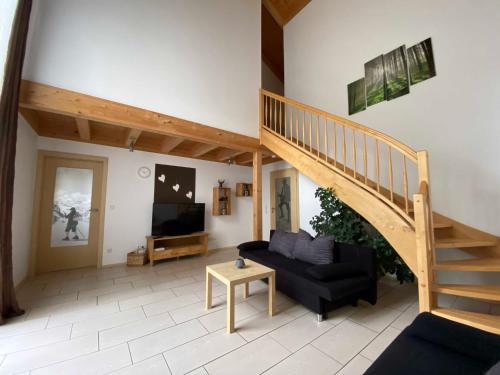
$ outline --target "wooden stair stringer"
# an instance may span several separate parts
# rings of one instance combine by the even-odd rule
[[[261,143],[271,151],[290,164],[320,186],[333,188],[337,196],[349,206],[360,214],[380,232],[394,248],[413,272],[417,275],[416,242],[415,231],[395,210],[367,191],[340,174],[318,162],[314,158],[299,150],[266,131],[261,131]]]

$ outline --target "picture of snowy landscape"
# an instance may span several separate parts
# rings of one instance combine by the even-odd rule
[[[58,167],[56,173],[54,192],[51,239],[51,247],[80,246],[88,245],[88,243],[93,173],[92,169],[85,169]]]

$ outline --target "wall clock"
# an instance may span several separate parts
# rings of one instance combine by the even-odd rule
[[[151,169],[145,166],[143,166],[139,168],[137,172],[140,177],[146,179],[144,178],[149,178],[151,174]]]

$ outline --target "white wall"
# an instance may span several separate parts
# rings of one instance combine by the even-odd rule
[[[13,209],[12,230],[13,265],[14,273],[14,284],[17,285],[28,276],[29,260],[31,245],[31,231],[32,217],[33,199],[36,171],[37,147],[37,135],[21,116],[19,116],[16,149],[14,191]]]
[[[16,9],[18,1],[16,0],[2,0],[0,3],[0,95],[3,88],[3,80],[5,71],[4,68],[6,60],[9,41],[10,39],[12,24]]]
[[[497,219],[500,206],[500,168],[498,168],[500,131],[500,76],[498,72],[500,33],[500,3],[496,0],[473,2],[466,0],[431,0],[413,1],[381,0],[376,2],[367,0],[314,0],[286,25],[284,31],[286,96],[299,100],[336,114],[347,116],[347,84],[364,75],[364,63],[403,44],[409,47],[427,38],[432,37],[437,76],[411,87],[411,94],[375,105],[351,117],[354,121],[362,123],[391,135],[417,150],[427,149],[430,154],[433,202],[435,210],[465,223],[500,236],[500,226]]]
[[[284,95],[284,85],[281,81],[267,65],[262,60],[262,88],[280,95]]]
[[[24,72],[24,78],[163,113],[251,136],[258,136],[258,92],[261,81],[260,20],[261,5],[259,0],[146,0],[142,1],[130,0],[37,0],[30,26],[30,37]]]
[[[108,158],[108,167],[106,205],[103,250],[103,265],[126,262],[126,252],[135,249],[137,245],[146,245],[145,236],[151,234],[151,220],[154,189],[154,167],[156,163],[182,166],[196,168],[196,203],[206,203],[205,225],[209,236],[209,249],[233,246],[252,239],[252,198],[235,197],[234,192],[236,182],[252,182],[252,168],[245,167],[158,154],[138,151],[130,152],[125,149],[40,137],[38,144],[39,149],[94,155]],[[225,179],[227,186],[232,188],[232,216],[212,216],[212,188],[217,185],[217,179]],[[136,174],[140,166],[148,166],[152,171],[152,176],[146,180],[141,178]]]

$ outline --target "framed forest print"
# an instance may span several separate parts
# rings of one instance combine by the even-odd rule
[[[386,98],[386,89],[383,54],[364,64],[365,75],[366,95],[367,106],[373,105],[385,100]]]
[[[409,71],[411,86],[435,76],[436,74],[432,46],[431,38],[429,38],[409,48],[407,51],[409,67]]]
[[[406,49],[404,45],[384,55],[384,68],[386,77],[387,93],[387,99],[390,100],[409,93],[409,85],[408,70],[406,56]]]
[[[349,115],[357,113],[366,109],[366,103],[365,82],[365,78],[361,78],[349,84],[348,85],[348,111]]]

